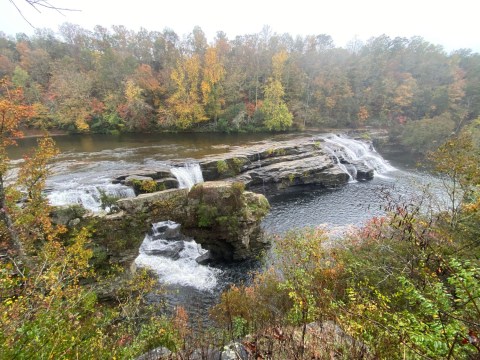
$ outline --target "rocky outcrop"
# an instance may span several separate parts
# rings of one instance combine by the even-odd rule
[[[170,169],[165,167],[166,168],[159,168],[150,170],[146,169],[135,170],[130,173],[119,176],[114,179],[111,183],[117,184],[121,184],[132,187],[134,190],[136,195],[169,189],[179,188],[179,182],[171,172]]]
[[[204,179],[209,180],[227,179],[237,181],[242,181],[248,189],[257,190],[269,193],[274,193],[300,187],[320,187],[329,188],[336,187],[346,184],[350,177],[339,165],[331,154],[323,149],[322,140],[313,141],[312,139],[298,139],[290,141],[262,144],[247,148],[237,149],[227,154],[211,156],[203,159],[200,163]]]
[[[363,140],[358,140],[338,135],[331,134],[312,138],[300,138],[284,141],[267,141],[246,147],[237,147],[224,154],[219,154],[208,156],[198,161],[201,169],[201,175],[195,177],[195,181],[186,182],[179,178],[180,174],[193,170],[185,167],[180,173],[173,169],[179,162],[172,162],[172,168],[159,169],[152,171],[142,170],[116,178],[113,182],[118,182],[132,186],[137,194],[148,192],[152,189],[152,181],[156,182],[158,188],[153,190],[167,189],[179,187],[179,182],[188,187],[203,176],[204,181],[212,181],[225,180],[229,182],[243,182],[247,189],[260,192],[269,195],[294,190],[313,187],[320,188],[334,188],[344,185],[353,179],[358,180],[369,180],[373,178],[375,171],[371,160],[381,158],[375,151],[370,142]],[[172,175],[176,174],[177,179]]]
[[[145,235],[151,228],[151,224],[165,220],[171,220],[182,224],[182,234],[193,238],[209,251],[211,259],[216,260],[234,261],[246,259],[254,256],[268,244],[261,234],[260,222],[269,210],[269,203],[263,195],[245,191],[243,183],[223,182],[208,182],[202,184],[198,184],[191,189],[172,189],[120,200],[117,202],[120,212],[115,214],[84,217],[80,226],[90,225],[96,229],[94,236],[94,253],[101,257],[107,257],[113,262],[128,265],[138,254],[138,250]]]

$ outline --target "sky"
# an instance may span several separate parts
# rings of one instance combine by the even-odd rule
[[[137,30],[142,27],[148,30],[161,31],[165,28],[170,28],[180,35],[188,34],[195,26],[199,25],[211,41],[218,30],[224,31],[231,40],[238,35],[259,33],[266,24],[276,33],[289,33],[293,36],[299,35],[326,34],[332,36],[335,45],[343,47],[354,38],[365,41],[372,37],[385,34],[393,38],[397,36],[405,37],[420,36],[431,43],[441,45],[449,52],[457,49],[468,48],[480,53],[480,40],[478,22],[480,4],[478,0],[315,0],[242,0],[238,1],[216,0],[50,0],[51,4],[58,7],[75,9],[80,11],[64,11],[60,14],[52,10],[42,9],[40,13],[31,8],[24,0],[0,0],[0,30],[9,35],[23,32],[30,36],[35,31],[21,16],[10,1],[15,2],[29,22],[37,28],[49,28],[56,31],[59,25],[65,22],[77,24],[91,31],[96,24],[108,28],[112,25],[125,25],[128,29]]]

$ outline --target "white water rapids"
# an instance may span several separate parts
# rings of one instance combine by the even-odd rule
[[[170,169],[171,173],[176,177],[179,183],[179,188],[188,188],[188,189],[192,188],[195,184],[200,183],[204,181],[201,169],[199,165],[195,163],[190,164],[186,164],[182,167],[174,167]]]
[[[179,225],[171,221],[163,221],[152,225],[152,233],[146,235],[140,248],[139,255],[135,261],[137,266],[149,268],[157,274],[161,282],[171,285],[190,287],[203,291],[213,290],[217,285],[217,277],[221,272],[221,270],[198,264],[195,259],[207,252],[198,244],[192,240],[182,239],[179,233]]]
[[[353,164],[358,163],[362,163],[375,170],[375,175],[386,173],[397,170],[397,169],[390,165],[381,155],[377,153],[372,144],[346,137],[332,134],[327,135],[320,138],[324,140],[326,150],[330,152],[344,172],[345,172],[349,175],[351,179],[355,179],[356,171],[353,166],[348,166],[348,169],[342,162],[342,157],[345,162]]]
[[[80,174],[82,173],[71,176],[54,176],[48,180],[48,184],[47,197],[52,205],[59,206],[77,204],[82,205],[84,208],[93,212],[99,212],[101,209],[101,192],[105,192],[106,195],[118,198],[136,197],[134,191],[131,187],[119,184],[112,184],[111,179],[105,176],[91,177],[91,173]],[[169,170],[177,178],[180,188],[190,188],[197,183],[204,182],[199,164],[194,163],[188,163],[183,166],[173,167]]]

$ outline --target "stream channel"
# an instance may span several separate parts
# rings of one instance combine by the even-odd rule
[[[113,178],[135,170],[167,166],[176,167],[176,176],[182,186],[190,186],[201,180],[201,172],[195,161],[207,155],[224,153],[239,146],[249,146],[266,140],[277,141],[300,137],[326,136],[337,142],[337,135],[308,134],[304,133],[284,135],[248,134],[243,135],[201,134],[127,134],[119,136],[97,135],[59,136],[54,139],[61,152],[53,166],[53,175],[48,179],[46,194],[53,205],[62,205],[78,203],[92,211],[100,211],[100,190],[118,197],[134,196],[133,190],[123,185],[110,183]],[[353,179],[346,185],[337,189],[319,189],[274,196],[269,198],[272,208],[262,225],[267,235],[282,233],[292,229],[323,225],[334,234],[341,234],[355,226],[360,226],[373,217],[383,214],[384,195],[387,191],[393,199],[404,199],[420,195],[427,185],[437,193],[442,191],[439,180],[426,173],[415,169],[410,158],[400,156],[390,157],[376,153],[370,146],[342,138],[347,151],[355,151],[355,145],[368,148],[367,158],[373,157],[381,163],[372,181],[357,181]],[[156,225],[145,238],[136,261],[138,266],[147,266],[157,273],[161,284],[171,290],[167,296],[167,303],[184,305],[192,318],[206,318],[210,306],[215,302],[222,290],[231,284],[248,280],[250,271],[259,269],[260,262],[255,260],[242,263],[207,266],[197,264],[195,260],[204,250],[191,239],[179,238],[174,223],[164,222]],[[22,155],[36,144],[36,138],[27,138],[19,141],[19,145],[10,152],[13,164],[21,164]],[[170,255],[164,257],[165,249],[170,250]]]

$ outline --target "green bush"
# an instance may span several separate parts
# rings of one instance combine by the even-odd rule
[[[415,151],[420,153],[424,153],[437,148],[450,136],[455,128],[455,123],[449,114],[442,114],[442,115],[429,119],[424,119],[416,121],[412,121],[408,122],[403,131],[401,137],[401,143]]]
[[[218,160],[216,166],[217,164],[217,170],[219,174],[223,174],[227,172],[229,169],[229,167],[225,160]]]

